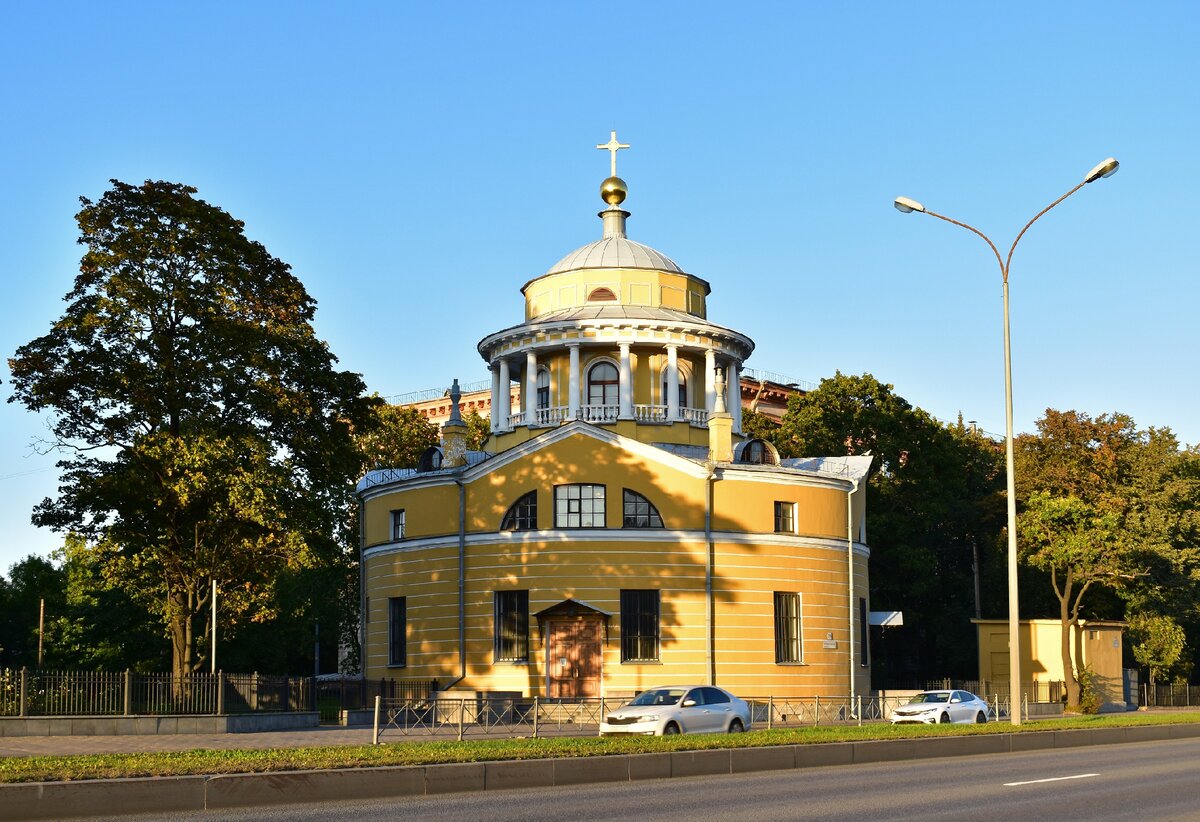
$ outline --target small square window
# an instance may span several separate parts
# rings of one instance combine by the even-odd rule
[[[398,541],[405,538],[405,509],[391,510],[392,541]]]
[[[795,503],[791,502],[777,501],[774,504],[774,531],[777,533],[795,533]]]

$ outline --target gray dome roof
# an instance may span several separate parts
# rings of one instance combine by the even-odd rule
[[[548,270],[545,274],[552,274],[581,269],[608,268],[625,268],[648,269],[670,272],[685,273],[674,261],[652,248],[621,236],[605,238],[583,246],[566,255]]]

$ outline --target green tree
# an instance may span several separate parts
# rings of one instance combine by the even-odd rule
[[[1169,617],[1193,636],[1200,631],[1200,613],[1196,604],[1200,596],[1200,457],[1195,449],[1183,449],[1168,428],[1138,429],[1131,417],[1118,413],[1093,416],[1080,412],[1049,409],[1037,425],[1037,433],[1019,436],[1016,444],[1018,499],[1024,509],[1037,493],[1058,500],[1074,500],[1085,507],[1092,519],[1105,518],[1121,537],[1119,562],[1106,560],[1107,566],[1120,565],[1122,573],[1102,574],[1081,607],[1090,616],[1125,617],[1132,622],[1157,616]],[[1031,516],[1040,517],[1045,511],[1035,511]]]
[[[421,454],[439,441],[439,428],[418,410],[410,406],[380,404],[373,410],[374,418],[372,425],[357,434],[355,438],[366,470],[415,467]]]
[[[1145,572],[1136,555],[1123,541],[1117,514],[1101,511],[1075,496],[1057,497],[1040,491],[1032,494],[1026,502],[1018,523],[1020,552],[1025,561],[1049,574],[1054,593],[1059,603],[1061,661],[1066,682],[1068,706],[1080,706],[1080,673],[1073,661],[1071,638],[1078,633],[1082,602],[1092,585],[1118,586]]]
[[[170,640],[174,672],[194,671],[205,663],[204,628],[211,579],[224,591],[225,629],[274,615],[274,581],[281,570],[350,562],[343,531],[352,483],[362,464],[350,432],[370,430],[374,401],[364,396],[360,376],[335,369],[336,359],[312,331],[315,303],[287,266],[245,235],[241,221],[196,197],[194,187],[150,180],[138,188],[115,180],[97,203],[81,197],[80,241],[86,248],[65,312],[46,334],[19,348],[10,361],[16,400],[34,412],[52,412],[53,447],[65,454],[59,495],[34,509],[35,524],[78,533],[96,547],[105,578],[161,618]]]
[[[0,575],[0,667],[35,667],[37,663],[39,612],[44,600],[48,620],[62,611],[64,602],[62,572],[54,563],[44,557],[30,555],[10,567],[7,581]]]
[[[1150,676],[1149,682],[1151,689],[1155,686],[1156,680],[1166,678],[1176,669],[1182,659],[1186,644],[1185,630],[1169,616],[1146,614],[1138,614],[1129,621],[1129,629],[1132,641],[1132,652],[1137,662],[1148,669]]]

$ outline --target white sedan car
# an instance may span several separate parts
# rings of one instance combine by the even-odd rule
[[[991,710],[987,703],[979,697],[969,692],[958,690],[932,690],[921,692],[913,696],[908,703],[895,709],[892,714],[891,720],[893,724],[904,723],[986,723],[991,715]]]
[[[751,721],[749,704],[720,688],[709,686],[673,686],[647,689],[633,700],[605,717],[600,724],[600,735],[670,735],[684,733],[721,732],[736,733],[749,729]]]

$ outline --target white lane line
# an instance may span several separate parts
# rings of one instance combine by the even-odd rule
[[[1098,773],[1088,773],[1069,776],[1049,778],[1017,782],[1003,783],[1003,786],[1008,787],[1052,782],[1100,776]]]

